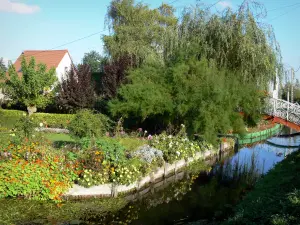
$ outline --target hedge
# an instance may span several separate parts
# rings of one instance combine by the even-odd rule
[[[69,122],[73,119],[74,115],[75,114],[62,114],[42,113],[35,113],[32,115],[34,119],[36,119],[38,123],[43,123],[45,127],[56,128],[66,128]],[[6,110],[2,109],[1,111],[0,109],[0,132],[9,130],[13,128],[15,124],[25,112],[26,111],[12,110]]]

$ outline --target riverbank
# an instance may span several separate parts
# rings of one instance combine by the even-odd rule
[[[300,150],[288,156],[286,159],[279,163],[266,175],[255,186],[254,190],[248,193],[241,203],[235,208],[235,212],[233,216],[223,223],[224,225],[239,224],[280,224],[284,225],[293,224],[300,224],[300,174],[299,176],[300,168]]]
[[[235,135],[238,139],[239,144],[242,145],[247,144],[251,144],[268,139],[268,138],[273,136],[279,133],[282,128],[283,127],[279,124],[268,124],[268,126],[264,126],[263,128],[265,129],[260,128],[262,129],[258,131],[255,131],[254,129],[243,135],[239,135],[237,134]]]

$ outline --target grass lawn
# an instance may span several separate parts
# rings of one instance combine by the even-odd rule
[[[37,135],[42,134],[45,138],[53,143],[68,143],[76,141],[68,134],[64,134],[50,133],[37,133]],[[7,143],[11,138],[10,134],[14,133],[12,132],[0,132],[0,146],[1,148],[1,144]]]
[[[75,141],[69,134],[65,134],[49,133],[43,133],[44,137],[52,142],[73,142]]]
[[[270,224],[277,225],[300,224],[300,150],[290,155],[285,160],[278,164],[262,179],[256,184],[255,189],[248,194],[236,208],[235,215],[223,224],[237,224],[241,225],[246,224]]]

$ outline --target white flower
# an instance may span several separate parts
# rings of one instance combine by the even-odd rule
[[[147,133],[147,130],[145,130],[144,133]]]
[[[40,123],[39,126],[42,127],[43,127],[43,123]]]
[[[176,153],[179,157],[180,153],[179,150],[178,152],[177,150]]]
[[[182,125],[180,126],[184,128],[186,126],[184,124],[180,124]]]
[[[172,135],[170,135],[167,137],[171,139],[172,137]]]

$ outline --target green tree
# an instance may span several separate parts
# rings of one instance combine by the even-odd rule
[[[35,60],[33,56],[27,63],[25,57],[23,57],[21,64],[21,73],[20,77],[13,65],[11,65],[8,70],[8,76],[5,81],[5,86],[4,91],[8,98],[14,103],[19,103],[23,104],[28,107],[30,113],[29,107],[34,107],[43,108],[52,101],[53,93],[50,91],[54,84],[57,79],[55,73],[55,68],[50,68],[48,71],[45,64],[38,64],[37,66]]]
[[[0,59],[0,71],[2,71],[6,72],[7,70],[7,68],[2,57]]]
[[[142,3],[137,3],[133,0],[113,0],[108,8],[107,19],[107,23],[112,32],[111,35],[103,36],[104,45],[106,52],[113,60],[117,60],[121,57],[125,56],[130,57],[134,65],[139,65],[146,60],[163,62],[163,58],[165,50],[170,43],[170,40],[165,38],[175,31],[176,31],[177,19],[173,14],[174,10],[171,6],[164,4],[158,9],[151,9],[146,5]]]
[[[90,51],[90,52],[84,54],[84,56],[82,60],[82,63],[90,66],[92,74],[93,73],[100,72],[102,69],[103,64],[105,60],[98,52],[94,51]]]
[[[172,9],[164,5],[156,10],[151,10],[141,4],[136,4],[132,1],[113,1],[109,13],[114,31],[113,35],[104,39],[108,52],[113,58],[128,53],[137,57],[138,66],[128,70],[127,82],[119,88],[117,98],[111,101],[109,105],[113,115],[124,116],[145,124],[150,121],[162,124],[164,128],[170,123],[174,125],[186,124],[190,133],[199,133],[204,135],[206,139],[212,141],[218,133],[225,133],[231,130],[243,133],[245,124],[254,125],[262,106],[262,90],[266,90],[270,82],[276,74],[276,68],[282,74],[282,66],[279,46],[272,31],[260,25],[249,1],[245,1],[239,9],[235,12],[228,10],[221,14],[214,14],[198,7],[186,8],[183,12],[180,20],[175,20],[175,27],[171,23],[148,18],[150,26],[142,26],[148,14],[154,15],[156,11],[167,21],[173,18]],[[142,47],[133,53],[133,44]],[[238,111],[244,111],[246,120],[239,115]],[[160,32],[161,36],[153,38],[150,34],[156,34]],[[151,54],[155,55],[154,60],[148,60]],[[143,29],[148,30],[143,34]],[[130,34],[129,30],[135,30]],[[171,29],[175,32],[167,32]],[[159,51],[152,46],[158,47]]]

